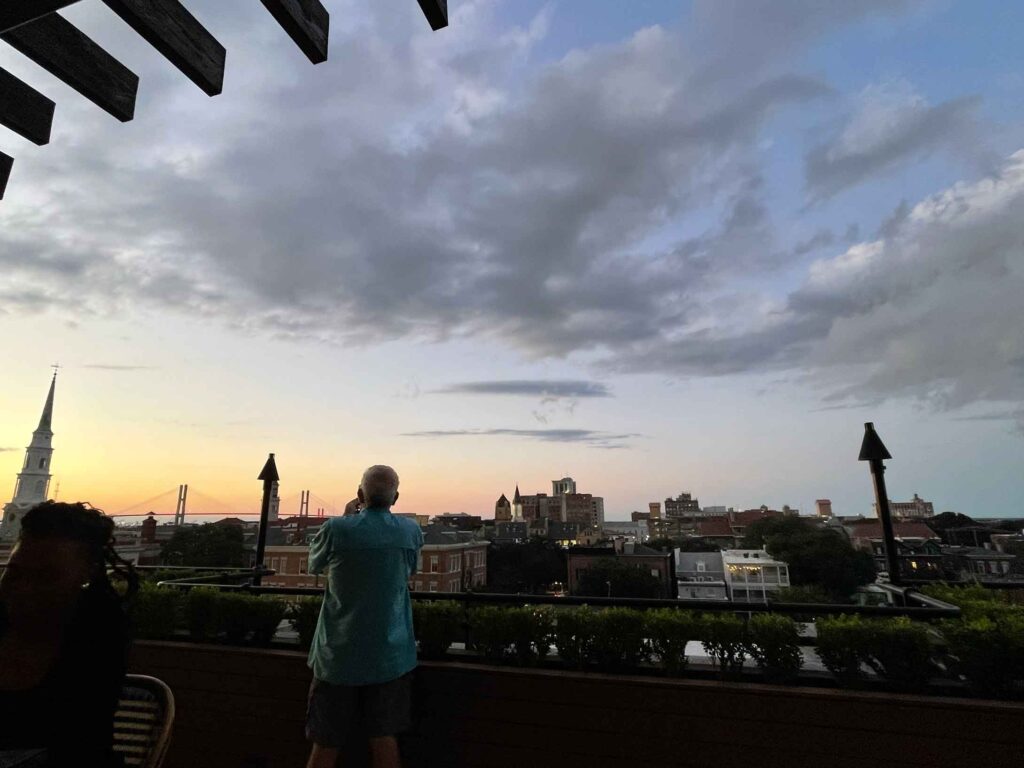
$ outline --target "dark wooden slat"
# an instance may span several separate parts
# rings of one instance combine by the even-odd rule
[[[0,34],[16,27],[30,22],[77,2],[79,0],[1,0],[0,5]]]
[[[5,190],[8,182],[13,164],[13,158],[1,152],[0,153],[0,200],[3,199]]]
[[[49,143],[55,105],[53,101],[44,96],[0,67],[0,123],[32,142],[41,145]]]
[[[0,38],[116,118],[124,122],[133,119],[138,83],[138,77],[73,25],[57,14],[52,14],[2,34]]]
[[[431,27],[435,31],[444,28],[448,26],[448,17],[447,0],[417,0]]]
[[[104,0],[107,6],[124,20],[134,30],[205,92],[209,96],[219,95],[222,91],[226,54],[225,49],[178,0]]]
[[[328,59],[329,13],[319,0],[262,0],[263,4],[313,64],[320,64]]]

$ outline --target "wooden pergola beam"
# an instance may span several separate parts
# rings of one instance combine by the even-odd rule
[[[116,118],[124,122],[133,119],[139,79],[136,75],[68,21],[55,13],[3,33],[0,37],[14,48]]]
[[[417,0],[433,31],[439,30],[448,26],[448,17],[447,0]]]
[[[0,200],[3,199],[5,190],[8,182],[13,164],[13,158],[0,151]]]
[[[79,0],[1,0],[0,5],[0,33],[6,32],[14,28],[33,21],[77,2]]]
[[[38,145],[44,145],[49,143],[55,103],[0,67],[0,123],[30,141]]]
[[[329,13],[319,0],[260,0],[281,26],[313,64],[320,64],[328,59],[329,21]]]
[[[106,5],[209,96],[216,96],[222,92],[226,55],[225,48],[213,36],[178,0],[104,0]]]

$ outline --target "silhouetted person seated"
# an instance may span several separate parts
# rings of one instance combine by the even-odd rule
[[[314,675],[309,695],[306,734],[314,744],[307,768],[334,768],[339,754],[350,755],[369,744],[374,768],[398,768],[400,761],[396,735],[409,728],[411,674],[417,663],[408,580],[415,569],[423,538],[419,526],[413,521],[391,515],[390,508],[398,500],[398,474],[390,467],[379,465],[365,470],[357,495],[363,509],[324,522],[310,546],[309,573],[329,573],[324,602],[308,660]]]
[[[113,551],[113,520],[83,504],[43,502],[24,514],[18,540],[0,580],[0,764],[18,752],[39,752],[26,766],[122,766],[122,759],[112,751],[114,715],[124,678],[129,634],[123,604],[137,589],[136,573]],[[118,594],[107,574],[110,567],[128,583],[125,598]]]

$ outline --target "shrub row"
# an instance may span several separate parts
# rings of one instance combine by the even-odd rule
[[[413,601],[414,626],[422,659],[441,659],[454,641],[468,640],[469,649],[491,662],[530,665],[542,662],[555,648],[564,665],[577,669],[630,670],[652,662],[669,675],[681,675],[687,666],[686,644],[699,641],[723,678],[738,678],[745,661],[750,658],[771,682],[792,682],[803,665],[797,626],[788,616],[758,613],[747,620],[726,612],[705,614],[672,608],[642,611],[627,608],[475,607],[468,610],[455,601]],[[980,587],[958,588],[935,586],[925,592],[961,607],[963,618],[927,625],[904,618],[867,619],[856,616],[824,617],[817,622],[817,651],[823,663],[842,686],[860,686],[871,671],[900,691],[922,690],[935,675],[964,681],[977,695],[1016,698],[1024,694],[1024,608]],[[290,601],[199,587],[186,592],[143,584],[134,607],[135,636],[161,640],[186,632],[194,640],[268,645],[283,618],[288,618],[304,649],[312,642],[322,602],[318,596]]]
[[[1024,696],[1024,606],[1013,592],[988,590],[978,585],[967,587],[956,587],[943,584],[928,586],[922,591],[929,595],[961,607],[961,619],[940,622],[939,628],[945,643],[944,654],[941,659],[943,666],[953,674],[964,678],[975,693],[986,696],[1019,698]]]
[[[467,622],[470,648],[491,662],[530,665],[545,659],[553,645],[564,664],[576,668],[596,667],[607,671],[623,671],[655,660],[668,675],[682,674],[688,662],[686,647],[691,640],[701,642],[725,678],[736,676],[749,656],[771,679],[782,682],[794,678],[802,663],[796,623],[786,617],[768,614],[754,616],[748,623],[731,614],[701,614],[670,608],[646,611],[615,607],[596,611],[588,607],[556,609],[548,607],[479,607],[464,613],[458,603],[448,601],[414,602],[414,623],[423,658],[440,658],[452,643],[463,637]]]
[[[301,611],[279,599],[236,592],[221,592],[212,588],[195,588],[186,592],[143,583],[133,605],[132,616],[134,636],[149,639],[166,639],[175,637],[183,629],[193,639],[199,641],[223,640],[235,644],[252,643],[258,645],[270,644],[282,620],[288,615],[294,627],[301,619]],[[320,601],[315,601],[318,611]]]

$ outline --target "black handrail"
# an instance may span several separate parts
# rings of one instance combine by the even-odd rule
[[[757,613],[771,613],[803,615],[826,615],[903,616],[924,620],[957,618],[961,615],[958,607],[910,590],[904,590],[904,605],[852,605],[811,603],[741,602],[721,600],[669,599],[565,596],[495,593],[448,593],[411,591],[413,600],[426,601],[448,600],[465,604],[559,605],[564,606],[627,607],[641,609],[650,609],[670,607],[712,612]],[[304,587],[254,586],[250,584],[215,584],[195,579],[159,581],[160,586],[185,589],[196,587],[211,587],[226,591],[237,591],[259,595],[263,594],[293,596],[321,596],[324,589]]]

